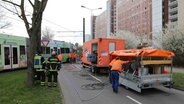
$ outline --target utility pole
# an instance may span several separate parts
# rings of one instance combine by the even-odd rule
[[[91,15],[91,28],[90,26],[91,30],[91,35],[93,40],[95,38],[94,29],[93,21],[94,17],[93,12],[94,10],[98,10],[103,9],[101,7],[92,9],[93,8],[89,8],[85,6],[81,5],[81,7],[86,9],[90,11]]]
[[[85,18],[83,18],[83,44],[85,41]]]

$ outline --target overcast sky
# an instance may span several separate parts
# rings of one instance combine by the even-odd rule
[[[91,13],[90,10],[84,9],[86,8],[81,8],[81,5],[83,5],[89,8],[93,9],[101,7],[104,9],[100,10],[94,10],[92,14],[97,15],[103,12],[106,8],[106,1],[108,0],[48,0],[48,3],[45,11],[44,12],[42,28],[47,27],[54,31],[82,31],[83,22],[83,18],[87,19],[86,20],[86,34],[90,34],[90,17]],[[10,22],[12,22],[12,26],[6,30],[3,31],[3,32],[14,35],[24,36],[28,37],[23,23],[17,16],[12,14],[13,13],[8,13],[8,17],[7,17]],[[68,41],[75,43],[77,42],[81,44],[82,44],[82,38],[82,33],[70,33],[58,32],[54,32],[55,36],[54,39]],[[70,35],[71,36],[81,36],[81,37],[65,37]]]

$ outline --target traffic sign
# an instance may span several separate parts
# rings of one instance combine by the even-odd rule
[[[42,45],[46,47],[47,47],[47,46],[49,42],[49,40],[42,40]]]

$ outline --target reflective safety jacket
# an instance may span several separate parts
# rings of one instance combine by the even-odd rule
[[[37,69],[41,69],[42,67],[41,57],[42,58],[40,55],[35,55],[34,58],[34,68]]]
[[[112,67],[111,70],[115,70],[121,72],[122,70],[122,66],[124,62],[120,60],[116,60],[112,63]]]
[[[47,66],[49,71],[58,71],[60,68],[59,62],[60,63],[58,58],[56,56],[52,56],[48,58]]]
[[[115,60],[117,59],[113,59],[109,64],[109,66],[113,67],[112,66],[113,62],[117,61]]]

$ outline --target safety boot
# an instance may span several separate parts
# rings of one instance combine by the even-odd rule
[[[40,80],[35,80],[34,83],[35,85],[39,85],[40,84]]]
[[[48,82],[48,87],[51,87],[51,82]]]
[[[57,83],[55,82],[53,82],[53,87],[56,87],[57,85]]]
[[[45,86],[45,82],[41,82],[40,84],[41,86]]]

